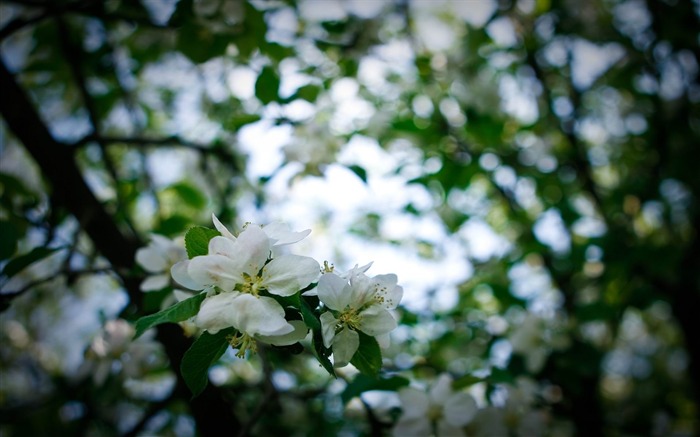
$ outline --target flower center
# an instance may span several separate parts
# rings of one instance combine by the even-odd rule
[[[244,282],[240,287],[240,291],[246,293],[251,294],[257,297],[261,288],[262,282],[262,277],[258,276],[251,276],[246,273],[242,274]]]
[[[338,319],[341,325],[345,324],[352,328],[356,328],[359,324],[361,320],[361,317],[358,309],[352,308],[348,308],[340,314]]]
[[[428,410],[427,415],[430,420],[436,422],[440,420],[443,416],[443,410],[441,406],[439,405],[431,405]]]
[[[251,354],[255,354],[257,351],[257,344],[254,338],[246,333],[242,333],[241,335],[232,335],[227,337],[227,341],[233,348],[237,348],[240,350],[235,354],[239,358],[245,358],[246,351],[250,350]]]
[[[320,271],[323,273],[332,273],[334,270],[334,265],[328,263],[328,261],[324,261],[324,266],[322,270]]]

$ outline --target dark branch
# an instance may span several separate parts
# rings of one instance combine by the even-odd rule
[[[133,235],[129,235],[120,229],[86,184],[69,148],[54,139],[30,102],[29,98],[6,67],[4,63],[0,61],[0,89],[4,90],[0,103],[0,111],[9,129],[25,147],[39,166],[52,189],[56,202],[74,215],[82,227],[90,237],[98,251],[109,261],[120,276],[133,304],[137,306],[141,299],[138,279],[127,274],[134,266],[135,251],[143,244]],[[239,423],[217,387],[209,384],[206,390],[189,404],[201,436],[215,436],[234,433]],[[180,361],[192,342],[184,337],[181,328],[176,325],[160,325],[157,331],[157,338],[164,345],[166,353],[178,378],[176,393],[181,399],[189,399],[190,394],[179,370]]]

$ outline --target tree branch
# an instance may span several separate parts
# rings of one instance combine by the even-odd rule
[[[142,299],[138,279],[127,274],[134,266],[135,252],[142,244],[135,235],[131,235],[120,229],[92,192],[83,178],[70,149],[53,138],[23,90],[3,62],[0,62],[0,87],[3,91],[3,97],[0,101],[0,111],[9,129],[25,147],[37,163],[50,186],[57,203],[74,215],[82,227],[90,237],[98,251],[109,261],[120,276],[132,303],[138,305]],[[238,420],[223,399],[221,391],[210,383],[203,393],[189,403],[199,433],[203,436],[218,436],[223,433],[230,434],[239,426]],[[185,352],[191,344],[190,340],[184,337],[180,326],[172,324],[158,326],[157,338],[164,345],[166,353],[178,379],[176,394],[183,399],[188,399],[190,394],[179,370],[180,363]]]

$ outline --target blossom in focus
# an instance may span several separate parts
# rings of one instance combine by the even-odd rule
[[[343,277],[329,271],[322,275],[318,283],[318,297],[330,311],[324,312],[320,317],[325,348],[332,347],[335,367],[342,367],[348,364],[359,347],[359,331],[376,338],[381,347],[388,347],[388,334],[397,326],[396,321],[390,312],[397,307],[403,294],[403,288],[397,285],[397,278],[395,274],[381,275],[370,278],[365,273],[368,267],[356,268]]]
[[[215,219],[215,225],[222,235],[212,238],[209,243],[207,255],[194,257],[173,267],[172,274],[179,283],[195,290],[209,289],[208,295],[202,303],[194,322],[199,327],[213,333],[233,326],[242,334],[231,339],[232,346],[239,348],[241,356],[248,349],[255,349],[255,339],[277,345],[292,344],[306,336],[306,328],[287,321],[283,307],[269,295],[291,296],[315,281],[319,275],[320,266],[313,258],[295,255],[283,255],[269,260],[272,246],[277,242],[288,244],[302,238],[294,233],[270,233],[278,238],[272,238],[260,226],[248,225],[236,238]]]
[[[136,253],[136,260],[150,275],[142,282],[140,287],[142,291],[147,292],[161,290],[170,284],[170,271],[172,266],[179,262],[187,259],[187,255],[183,238],[179,238],[172,240],[159,234],[152,234],[149,244],[145,247],[138,249]]]
[[[473,419],[477,412],[477,404],[472,396],[464,392],[454,392],[452,388],[452,378],[446,374],[441,374],[427,392],[411,387],[403,388],[397,392],[402,406],[402,414],[393,429],[392,434],[397,437],[406,437],[410,436],[421,437],[435,435],[439,437],[448,437],[465,436],[463,428]]]

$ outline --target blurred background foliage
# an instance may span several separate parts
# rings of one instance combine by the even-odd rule
[[[481,411],[467,429],[472,435],[697,435],[700,391],[700,235],[699,3],[695,0],[304,1],[6,0],[0,4],[1,93],[0,194],[1,337],[0,433],[4,436],[57,435],[269,435],[382,435],[390,429],[400,407],[377,391],[351,396],[374,387],[350,371],[334,381],[309,357],[269,348],[245,362],[227,354],[210,374],[213,383],[201,397],[191,401],[176,369],[192,333],[173,324],[131,343],[128,321],[161,308],[172,289],[142,294],[138,285],[148,274],[134,262],[134,251],[148,242],[150,232],[176,238],[194,224],[209,225],[212,211],[226,224],[282,220],[313,231],[303,250],[344,268],[374,260],[376,273],[396,272],[406,291],[391,349],[385,352],[385,373],[425,382],[446,371],[477,398]]]

